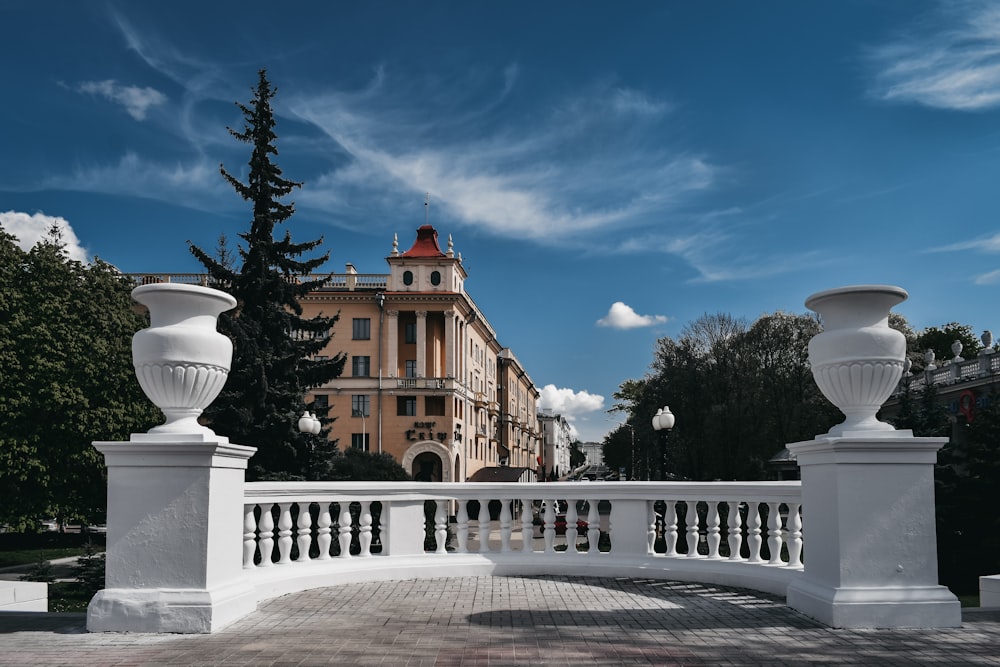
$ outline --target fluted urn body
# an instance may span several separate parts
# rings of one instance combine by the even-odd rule
[[[229,338],[216,330],[218,315],[236,306],[236,300],[230,295],[215,289],[192,285],[166,283],[145,285],[133,289],[132,298],[149,309],[151,326],[134,334],[132,344],[133,362],[140,386],[152,402],[163,411],[167,422],[151,429],[149,433],[192,434],[214,432],[198,423],[200,414],[218,395],[225,383],[230,369],[233,347]]]
[[[904,336],[888,326],[889,309],[908,298],[907,292],[900,287],[885,285],[859,285],[834,289],[814,294],[806,300],[805,306],[820,315],[823,331],[809,342],[809,357],[814,378],[822,393],[845,414],[846,420],[831,429],[827,435],[834,436],[895,430],[892,426],[877,419],[876,414],[898,384],[902,373],[906,344]]]

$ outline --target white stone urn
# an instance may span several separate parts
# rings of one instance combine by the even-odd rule
[[[909,296],[901,287],[885,285],[858,285],[834,289],[813,294],[805,302],[806,307],[819,313],[824,330],[809,342],[809,357],[814,378],[822,393],[846,415],[845,421],[833,427],[827,435],[833,437],[860,434],[871,435],[895,430],[891,425],[877,420],[876,415],[882,404],[891,394],[901,378],[906,349],[905,336],[887,326],[889,310]]]
[[[237,302],[231,295],[218,290],[194,285],[162,283],[139,286],[132,291],[132,298],[149,309],[151,326],[136,333],[132,342],[133,363],[140,386],[148,397],[166,415],[166,422],[149,431],[158,434],[215,434],[197,422],[201,413],[218,395],[226,381],[230,368],[233,348],[230,339],[216,330],[218,315],[235,307]]]

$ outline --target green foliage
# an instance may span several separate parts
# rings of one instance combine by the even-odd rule
[[[56,228],[29,252],[20,251],[8,234],[0,234],[0,464],[0,522],[19,530],[37,530],[40,518],[54,517],[67,521],[101,522],[107,498],[103,459],[92,446],[94,440],[127,440],[131,432],[146,430],[158,421],[159,413],[141,392],[131,363],[131,335],[145,326],[145,319],[136,314],[129,294],[133,285],[110,266],[98,260],[89,266],[68,258]]]
[[[992,394],[988,405],[976,411],[972,423],[959,423],[951,440],[940,450],[935,471],[939,569],[941,583],[957,592],[972,593],[978,591],[978,576],[1000,573],[1000,515],[996,512],[1000,502],[1000,395]]]
[[[328,282],[304,279],[329,258],[327,254],[307,260],[300,258],[320,246],[322,239],[294,244],[288,231],[279,239],[275,239],[275,227],[290,220],[295,206],[282,200],[302,184],[286,179],[271,157],[278,155],[271,102],[275,94],[262,69],[250,105],[237,103],[246,123],[242,131],[230,129],[231,136],[252,147],[246,183],[220,166],[221,174],[240,196],[252,205],[250,230],[239,235],[246,245],[238,248],[238,263],[227,254],[225,239],[220,241],[216,259],[193,245],[191,251],[207,269],[212,283],[232,294],[239,301],[236,309],[219,317],[219,329],[234,341],[234,355],[229,380],[218,398],[204,413],[214,430],[238,443],[258,447],[248,474],[251,479],[282,477],[290,479],[321,478],[326,467],[321,463],[335,453],[337,445],[326,438],[333,420],[326,418],[327,409],[304,403],[306,388],[323,385],[341,374],[346,357],[342,354],[321,360],[311,358],[325,347],[338,315],[303,318],[300,299]],[[306,409],[316,413],[325,426],[320,435],[301,434],[297,428],[297,419]]]
[[[581,444],[579,440],[571,442],[570,457],[570,467],[574,470],[585,463],[587,458],[585,453],[581,449]]]
[[[106,561],[105,554],[97,551],[89,541],[85,546],[85,553],[78,558],[73,570],[75,581],[79,590],[84,596],[91,597],[105,587]]]
[[[381,454],[363,451],[355,448],[348,448],[344,453],[335,455],[329,458],[329,466],[323,478],[332,481],[407,481],[412,478],[399,463],[390,455],[385,453]]]
[[[22,581],[53,583],[56,579],[54,571],[50,561],[39,555],[39,557],[28,571],[18,578]]]
[[[921,356],[919,367],[923,367],[922,356],[925,351],[932,350],[936,357],[936,364],[940,366],[944,362],[953,358],[952,345],[957,339],[962,345],[961,357],[965,359],[975,358],[982,346],[979,339],[969,325],[951,322],[940,327],[930,327],[920,332],[916,337],[914,344],[916,350]]]
[[[628,425],[610,433],[604,444],[605,462],[613,469],[624,465],[630,478],[670,479],[678,476],[691,479],[762,479],[767,476],[766,461],[786,443],[807,439],[825,431],[842,418],[838,410],[821,396],[812,378],[808,362],[807,341],[820,330],[817,320],[811,316],[776,313],[764,315],[750,325],[727,314],[705,315],[687,326],[676,340],[668,337],[658,340],[650,373],[641,380],[628,380],[615,395],[616,409],[629,414]],[[678,419],[671,433],[656,433],[651,426],[652,414],[667,404]]]

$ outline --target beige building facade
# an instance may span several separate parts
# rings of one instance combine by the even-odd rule
[[[311,391],[306,398],[329,407],[328,416],[336,418],[331,433],[342,450],[352,447],[391,454],[415,479],[431,481],[465,481],[481,468],[505,466],[537,469],[541,453],[537,409],[539,392],[513,353],[500,344],[495,330],[465,290],[467,273],[449,238],[446,251],[441,250],[436,229],[428,225],[419,228],[412,248],[401,253],[396,240],[388,258],[389,274],[361,274],[351,265],[326,288],[309,294],[301,303],[304,317],[340,314],[328,347],[320,354],[333,355],[343,352],[347,358],[342,376]]]

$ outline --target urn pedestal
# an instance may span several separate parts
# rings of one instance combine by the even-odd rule
[[[98,632],[160,632],[211,633],[257,609],[257,593],[243,576],[242,555],[244,481],[246,465],[256,448],[237,445],[198,423],[198,416],[215,398],[226,380],[232,356],[231,341],[216,331],[217,316],[237,303],[229,294],[193,285],[157,284],[135,288],[132,296],[150,309],[151,326],[133,337],[133,360],[141,387],[166,416],[166,423],[143,434],[133,434],[128,442],[94,442],[94,447],[104,455],[108,471],[106,586],[88,605],[87,629]]]
[[[876,420],[876,413],[898,383],[905,358],[905,337],[888,327],[889,308],[907,298],[905,290],[893,286],[863,285],[820,292],[807,299],[806,306],[820,313],[824,330],[810,341],[809,350],[814,377],[823,394],[846,415],[845,421],[814,440],[786,445],[799,462],[802,482],[803,531],[806,547],[803,576],[787,588],[787,605],[830,626],[855,628],[956,627],[962,623],[959,601],[947,588],[938,585],[934,490],[934,466],[938,449],[948,440],[941,438],[921,438]]]

